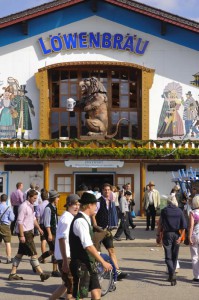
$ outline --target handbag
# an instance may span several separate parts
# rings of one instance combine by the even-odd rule
[[[131,216],[132,218],[136,218],[136,215],[133,209],[131,212]]]
[[[18,231],[18,223],[16,220],[13,230],[13,235],[16,236],[17,236],[19,232]]]

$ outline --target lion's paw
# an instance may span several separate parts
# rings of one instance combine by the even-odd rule
[[[89,136],[96,135],[96,133],[94,132],[89,131],[87,134]]]

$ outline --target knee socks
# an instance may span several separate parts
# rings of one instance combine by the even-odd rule
[[[17,268],[19,265],[21,261],[21,258],[20,258],[16,256],[15,256],[13,260],[13,266],[15,266]]]
[[[33,268],[37,268],[39,266],[39,262],[37,258],[32,258],[30,261],[30,263]]]
[[[47,251],[43,253],[40,257],[41,260],[41,258],[44,259],[48,257],[51,256],[51,252],[49,251]]]

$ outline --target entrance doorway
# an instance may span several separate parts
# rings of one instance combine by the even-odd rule
[[[114,181],[114,174],[109,174],[105,173],[103,174],[95,173],[91,173],[89,174],[85,173],[83,174],[75,174],[75,191],[77,191],[79,186],[83,184],[87,186],[87,187],[90,186],[92,190],[96,187],[99,187],[101,191],[101,189],[104,183],[108,183],[112,185],[113,185]]]
[[[95,172],[85,173],[79,173],[75,172],[72,174],[55,174],[54,182],[55,182],[54,188],[59,192],[60,196],[60,201],[59,199],[57,210],[58,208],[58,214],[61,215],[65,210],[66,198],[69,194],[74,193],[77,191],[79,186],[83,184],[87,186],[91,185],[92,190],[93,189],[98,186],[101,191],[102,186],[104,183],[108,183],[111,185],[119,186],[120,190],[124,184],[129,183],[131,184],[132,190],[133,192],[134,190],[134,175],[128,174],[118,174],[114,172],[100,173],[101,172],[93,173]],[[2,174],[0,172],[0,178]]]

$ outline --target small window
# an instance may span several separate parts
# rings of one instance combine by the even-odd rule
[[[3,177],[0,177],[0,193],[3,193]]]
[[[69,75],[67,71],[61,71],[61,81],[64,81],[69,79]]]
[[[120,100],[120,108],[129,108],[129,96],[128,95],[124,96],[126,95],[121,95]]]
[[[119,94],[119,83],[112,83],[112,106],[114,107],[118,107],[120,106],[120,102],[119,97],[120,99]]]
[[[52,107],[59,107],[59,83],[52,83]]]
[[[59,138],[59,113],[57,112],[52,112],[51,115],[51,122],[50,126],[51,130],[51,135],[53,139],[58,138]]]
[[[71,192],[71,176],[61,177],[60,175],[60,178],[57,174],[57,188],[56,186],[57,190],[61,193],[64,193]]]

